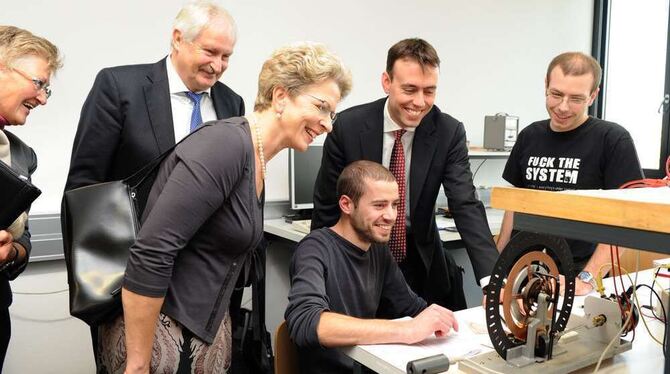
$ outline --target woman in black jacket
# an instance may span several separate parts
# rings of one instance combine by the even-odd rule
[[[49,85],[50,78],[61,65],[58,48],[46,39],[36,36],[26,30],[11,26],[0,26],[0,160],[9,166],[21,175],[29,179],[37,166],[37,159],[34,151],[15,135],[6,130],[7,126],[24,125],[31,110],[41,105],[46,105],[51,92]],[[0,372],[1,372],[11,333],[9,307],[12,301],[12,296],[9,281],[14,279],[25,269],[31,249],[30,236],[27,221],[27,214],[23,213],[9,228],[0,227]]]

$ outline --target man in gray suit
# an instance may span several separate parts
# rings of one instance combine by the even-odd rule
[[[227,67],[236,42],[236,26],[234,20],[224,8],[209,0],[189,2],[178,14],[174,22],[169,56],[155,63],[106,68],[100,71],[83,106],[73,146],[70,167],[65,190],[103,182],[123,179],[131,175],[170,148],[189,133],[202,122],[244,115],[244,103],[241,97],[224,84],[218,81]],[[94,354],[97,358],[97,326],[91,326]]]

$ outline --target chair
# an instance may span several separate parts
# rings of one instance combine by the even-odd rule
[[[290,338],[286,322],[284,320],[277,328],[275,332],[275,351],[274,362],[275,374],[294,374],[299,372],[298,365],[298,355],[296,346]]]

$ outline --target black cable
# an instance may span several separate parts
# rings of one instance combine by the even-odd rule
[[[660,296],[651,286],[644,284],[639,284],[641,285],[637,285],[636,290],[642,287],[646,287],[650,289],[651,292],[650,297],[650,305],[651,303],[651,296],[654,295],[658,300],[661,307],[663,313],[663,317],[662,322],[667,323],[667,319],[665,307]],[[655,314],[652,307],[652,312],[657,319],[659,319],[659,317],[655,315]]]
[[[474,181],[477,174],[482,165],[488,160],[488,158],[484,158],[482,162],[478,165],[473,174],[472,180],[474,185]]]
[[[650,289],[651,293],[657,297],[663,313],[663,322],[665,326],[667,323],[667,317],[665,307],[662,300],[660,296],[651,286],[644,284],[639,284],[641,285],[637,285],[636,290],[640,288],[641,287],[646,287]],[[664,330],[664,334],[662,344],[664,355],[664,357],[667,357],[667,349],[665,329]],[[653,314],[655,315],[653,308],[651,308]]]

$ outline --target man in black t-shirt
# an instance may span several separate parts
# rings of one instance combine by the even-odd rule
[[[639,179],[643,176],[633,141],[629,133],[620,125],[588,116],[587,110],[598,95],[602,71],[597,61],[590,56],[576,52],[567,52],[554,58],[548,68],[545,83],[546,106],[550,119],[532,123],[521,131],[505,167],[503,178],[517,187],[556,191],[590,189],[615,189],[627,182]],[[591,281],[601,265],[609,261],[609,246],[575,240],[568,240],[577,271],[583,270],[576,279],[576,295],[583,295],[593,290]],[[510,239],[513,222],[513,212],[505,212],[497,248],[501,252]]]
[[[458,330],[458,325],[451,311],[436,304],[429,306],[410,289],[386,245],[396,219],[399,200],[398,186],[392,174],[380,164],[369,161],[356,161],[347,166],[338,178],[337,189],[341,214],[339,221],[332,227],[314,230],[299,243],[290,266],[291,288],[285,317],[291,338],[298,347],[300,369],[302,373],[348,373],[352,371],[353,361],[334,347],[361,344],[394,343],[416,343],[434,334],[439,337],[444,336],[452,329]],[[387,319],[406,316],[415,318],[396,321]]]

